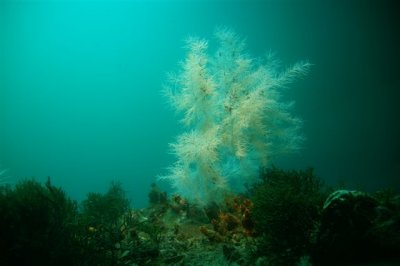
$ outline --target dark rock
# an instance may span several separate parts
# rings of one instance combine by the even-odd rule
[[[343,190],[338,190],[331,194],[326,200],[322,211],[320,225],[317,233],[316,244],[312,256],[315,265],[332,265],[352,263],[362,263],[390,259],[394,259],[396,254],[400,254],[400,226],[398,213],[389,209],[385,206],[380,205],[380,202],[372,196],[362,192]]]

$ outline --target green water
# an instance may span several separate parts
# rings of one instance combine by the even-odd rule
[[[134,207],[146,206],[150,185],[175,159],[169,152],[169,145],[182,130],[179,119],[160,94],[168,72],[177,70],[185,55],[183,39],[194,35],[210,39],[210,50],[214,49],[212,35],[216,26],[228,26],[247,39],[249,53],[257,58],[270,50],[276,52],[284,65],[306,58],[314,65],[306,78],[293,84],[284,96],[297,102],[293,112],[304,120],[303,132],[307,140],[299,153],[280,158],[274,163],[286,168],[303,168],[312,165],[323,179],[331,183],[342,181],[356,188],[373,189],[389,186],[399,187],[400,159],[398,100],[399,96],[399,33],[394,5],[389,1],[250,1],[106,1],[69,1],[1,0],[0,5],[0,169],[5,169],[12,182],[29,176],[44,181],[49,175],[55,184],[61,186],[74,198],[80,200],[90,191],[104,192],[112,180],[121,180]],[[162,183],[162,187],[169,190],[168,184]]]

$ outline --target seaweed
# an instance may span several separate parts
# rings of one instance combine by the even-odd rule
[[[252,214],[255,224],[255,229],[260,237],[258,245],[258,256],[266,256],[271,265],[294,265],[299,260],[301,256],[307,255],[310,251],[314,238],[315,229],[318,224],[320,214],[326,194],[323,188],[323,184],[319,178],[315,175],[312,168],[305,170],[293,171],[287,171],[274,167],[262,170],[260,176],[262,181],[253,188],[252,195],[254,206]]]
[[[75,228],[74,223],[77,213],[77,203],[66,196],[63,190],[52,185],[49,178],[45,185],[33,180],[26,180],[19,183],[13,188],[10,186],[2,186],[0,190],[0,256],[2,265],[70,265],[74,263],[75,255],[78,252],[75,245],[74,232]]]

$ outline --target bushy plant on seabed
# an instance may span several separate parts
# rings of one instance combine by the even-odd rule
[[[258,169],[267,165],[271,156],[283,152],[291,151],[297,148],[302,139],[298,132],[301,121],[289,113],[292,103],[283,103],[280,99],[280,90],[297,77],[305,74],[311,65],[307,62],[299,62],[281,71],[275,59],[270,54],[264,60],[251,58],[245,51],[245,42],[232,31],[228,29],[218,29],[215,34],[219,46],[213,57],[207,54],[208,43],[205,39],[189,38],[186,43],[187,57],[182,63],[182,68],[179,73],[171,76],[170,83],[165,92],[172,106],[179,112],[183,113],[182,122],[188,130],[177,138],[176,142],[171,144],[172,151],[177,157],[176,163],[169,168],[169,174],[161,177],[170,181],[179,194],[200,205],[204,205],[213,201],[220,201],[226,191],[233,189],[241,191],[244,185],[253,183],[257,178]]]
[[[315,230],[319,220],[324,200],[327,196],[326,188],[323,184],[319,177],[315,175],[312,168],[305,170],[294,171],[296,170],[287,171],[273,167],[264,170],[260,172],[261,182],[257,184],[253,187],[251,200],[252,199],[254,203],[252,214],[255,224],[255,229],[259,237],[257,244],[257,252],[256,256],[266,256],[269,265],[295,265],[298,260],[309,253],[314,240]]]
[[[33,180],[25,180],[18,183],[14,186],[8,185],[0,185],[0,265],[73,265],[76,263],[78,251],[75,245],[76,243],[74,238],[75,228],[74,222],[77,214],[77,204],[66,196],[63,190],[52,185],[49,178],[45,185]]]

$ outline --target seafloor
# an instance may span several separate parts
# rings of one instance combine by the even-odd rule
[[[0,185],[0,265],[238,265],[386,265],[400,265],[400,196],[392,189],[368,193],[359,191],[324,187],[312,171],[287,171],[273,169],[266,172],[260,182],[243,194],[227,193],[223,202],[212,202],[202,206],[191,202],[176,194],[170,196],[153,184],[149,191],[149,206],[143,209],[132,209],[120,184],[113,182],[106,193],[89,193],[86,199],[79,203],[70,199],[62,189],[52,185],[50,179],[44,184],[31,180],[26,180],[14,185]]]

